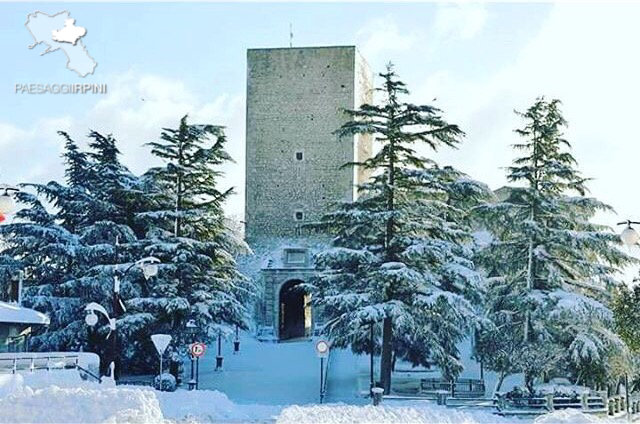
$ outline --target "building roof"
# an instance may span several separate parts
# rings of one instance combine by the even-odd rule
[[[286,46],[276,47],[254,48],[248,48],[247,51],[262,51],[283,50],[291,50],[289,51],[297,50],[332,49],[357,49],[357,46],[353,45],[330,45],[328,46],[294,46],[290,47]]]
[[[48,325],[50,321],[48,316],[35,310],[23,307],[13,303],[0,302],[0,323],[9,323],[32,324]]]

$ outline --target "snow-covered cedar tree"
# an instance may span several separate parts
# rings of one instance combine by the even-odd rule
[[[624,285],[617,287],[613,299],[611,309],[612,307],[615,323],[615,331],[624,341],[631,351],[632,357],[632,364],[631,369],[625,370],[633,381],[636,388],[640,386],[640,365],[640,341],[638,337],[640,329],[640,286],[634,284],[631,288]],[[637,279],[633,281],[637,283]]]
[[[108,307],[112,306],[113,270],[118,261],[127,261],[126,255],[116,256],[114,246],[117,235],[124,241],[136,239],[132,229],[128,227],[124,211],[132,208],[125,201],[125,192],[135,187],[137,179],[119,163],[114,138],[94,132],[89,133],[89,152],[82,152],[68,134],[59,133],[65,140],[64,160],[66,185],[53,181],[46,184],[23,184],[25,191],[18,195],[20,202],[26,207],[18,212],[14,223],[1,227],[2,235],[9,248],[3,251],[2,262],[17,265],[11,274],[23,271],[25,278],[25,303],[50,315],[52,325],[38,330],[32,340],[32,348],[40,350],[74,350],[81,347],[95,351],[103,355],[109,351],[103,337],[109,332],[103,320],[95,333],[86,328],[83,309],[88,302],[95,301]],[[43,200],[49,206],[50,212],[43,205]],[[111,359],[105,358],[103,366]]]
[[[84,323],[86,303],[96,302],[104,306],[111,316],[117,316],[117,372],[122,373],[148,372],[156,367],[156,352],[149,335],[166,331],[174,337],[172,345],[174,360],[179,347],[185,346],[185,315],[194,318],[210,338],[217,324],[246,326],[246,311],[243,305],[251,292],[247,280],[236,271],[233,257],[245,248],[237,233],[227,229],[221,205],[230,191],[216,192],[217,166],[228,158],[223,149],[224,137],[220,128],[208,126],[189,126],[184,119],[179,131],[165,130],[162,141],[152,145],[155,154],[167,160],[167,165],[137,177],[121,164],[115,138],[91,131],[87,151],[82,151],[66,133],[60,133],[66,141],[64,155],[65,183],[26,184],[18,197],[23,206],[12,223],[0,227],[4,248],[0,257],[0,279],[16,278],[20,270],[24,272],[25,303],[51,316],[51,325],[37,330],[32,340],[32,349],[50,351],[83,349],[96,352],[102,356],[103,373],[111,360],[113,339],[104,340],[109,332],[106,320],[101,318],[93,330]],[[163,261],[158,276],[147,281],[139,268],[130,266],[137,260],[154,254]],[[113,300],[114,276],[120,274],[120,296],[126,309]],[[174,161],[169,154],[174,147],[181,150]],[[180,174],[179,190],[170,184]]]
[[[562,134],[566,124],[559,108],[560,101],[540,98],[526,112],[518,114],[526,121],[524,127],[515,131],[524,141],[513,146],[521,154],[508,169],[508,180],[515,185],[501,190],[498,201],[475,207],[475,214],[482,226],[491,232],[492,239],[478,255],[477,260],[488,273],[487,295],[485,301],[485,325],[476,338],[475,355],[489,368],[504,376],[517,371],[524,372],[526,386],[531,390],[535,378],[560,373],[571,373],[576,383],[601,384],[602,371],[612,359],[611,355],[626,355],[626,346],[613,330],[613,316],[608,306],[612,289],[619,283],[615,278],[620,268],[634,261],[617,248],[619,240],[611,229],[590,221],[597,211],[611,211],[610,207],[587,195],[586,180],[577,169],[576,161],[569,151],[571,146]]]
[[[186,115],[175,129],[164,129],[159,140],[149,143],[153,154],[164,161],[163,166],[150,169],[144,176],[148,186],[144,196],[147,209],[137,214],[136,220],[145,227],[144,252],[161,259],[160,273],[140,296],[127,302],[127,306],[134,310],[153,314],[157,319],[149,330],[172,335],[173,339],[169,349],[173,358],[177,360],[186,344],[195,340],[208,341],[220,334],[227,335],[237,326],[244,329],[248,326],[250,301],[254,290],[251,281],[236,270],[235,255],[247,248],[235,230],[231,230],[221,207],[232,191],[219,189],[220,166],[231,159],[224,149],[226,139],[222,126],[189,124]],[[194,320],[197,326],[197,335],[187,334],[186,325],[189,320]]]
[[[420,148],[435,150],[440,146],[455,147],[464,134],[457,126],[446,122],[438,109],[432,106],[407,103],[401,98],[409,92],[389,64],[385,73],[380,74],[382,85],[376,90],[383,98],[379,105],[364,104],[359,109],[346,111],[351,119],[336,132],[339,137],[351,137],[358,134],[371,134],[381,146],[377,154],[361,163],[353,163],[372,175],[369,181],[360,186],[358,200],[344,203],[312,226],[333,236],[332,246],[314,256],[319,275],[312,284],[316,300],[328,319],[327,328],[333,344],[342,347],[350,346],[356,352],[370,352],[368,337],[371,323],[381,329],[381,380],[386,392],[390,389],[392,365],[399,359],[422,365],[438,364],[445,376],[451,378],[459,374],[462,368],[456,346],[476,319],[476,305],[480,300],[478,288],[481,280],[471,260],[470,233],[465,221],[466,207],[487,193],[486,187],[451,167],[443,167],[417,153]]]
[[[622,285],[616,288],[614,295],[612,306],[615,322],[615,330],[634,353],[640,353],[640,337],[637,336],[640,334],[640,285],[635,284],[632,288]]]

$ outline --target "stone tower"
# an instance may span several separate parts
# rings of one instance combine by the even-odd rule
[[[348,119],[343,110],[356,108],[365,102],[371,102],[371,71],[354,46],[330,47],[255,49],[247,50],[246,170],[246,196],[245,209],[246,237],[249,242],[262,238],[281,237],[296,237],[302,224],[317,219],[337,202],[354,200],[356,193],[355,186],[366,177],[361,171],[341,167],[345,164],[368,157],[371,153],[371,141],[369,137],[346,137],[340,140],[333,132]]]
[[[246,173],[245,237],[255,253],[247,267],[262,284],[261,299],[256,312],[263,339],[291,339],[308,336],[321,325],[321,313],[311,309],[311,297],[295,286],[309,281],[314,274],[312,259],[314,251],[324,245],[322,236],[309,234],[302,225],[315,221],[341,201],[353,201],[357,195],[356,187],[369,176],[361,169],[342,166],[370,158],[372,148],[370,136],[339,137],[333,133],[350,118],[343,111],[357,108],[363,103],[372,103],[372,76],[367,64],[354,46],[297,48],[252,49],[247,52]]]

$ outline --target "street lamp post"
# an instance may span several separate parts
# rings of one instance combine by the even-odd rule
[[[198,329],[196,322],[192,318],[186,322],[186,328],[187,334],[191,334],[191,343],[195,343],[196,341],[195,337]],[[189,386],[189,390],[192,390],[196,388],[196,381],[194,374],[194,364],[196,360],[193,354],[189,352],[190,361],[191,361],[190,377]]]
[[[217,348],[216,365],[215,370],[218,371],[222,371],[223,361],[223,357],[221,351],[221,332],[219,329],[218,333]]]
[[[627,225],[621,233],[620,237],[623,243],[629,248],[637,245],[640,240],[640,236],[636,230],[631,225],[640,225],[640,222],[633,221],[626,219],[628,220],[618,223],[618,225]],[[627,410],[627,415],[629,415],[629,390],[628,377],[629,376],[625,375],[625,390]]]
[[[85,308],[87,314],[85,318],[86,324],[91,327],[96,326],[98,319],[97,312],[104,316],[109,321],[109,331],[107,338],[111,337],[112,352],[110,366],[112,379],[116,382],[116,364],[118,355],[117,351],[116,324],[120,309],[127,311],[120,297],[120,277],[124,278],[134,267],[140,268],[146,280],[158,274],[158,264],[160,260],[154,257],[146,257],[135,262],[125,269],[119,276],[117,268],[114,276],[113,297],[113,316],[110,316],[104,307],[94,302],[89,303]]]
[[[236,323],[235,330],[235,339],[233,343],[234,347],[234,354],[238,353],[240,348],[239,331],[239,327]]]

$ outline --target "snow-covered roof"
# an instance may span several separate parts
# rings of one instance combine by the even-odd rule
[[[22,307],[16,304],[0,302],[0,323],[12,323],[35,324],[39,324],[48,325],[50,321],[48,316],[44,314],[28,308]]]

